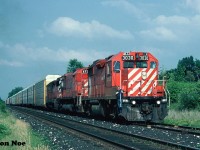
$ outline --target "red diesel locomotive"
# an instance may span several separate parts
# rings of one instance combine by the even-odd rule
[[[100,59],[93,62],[88,68],[80,69],[73,73],[68,73],[47,85],[47,96],[47,106],[59,109],[67,109],[71,111],[86,112],[88,115],[97,113],[107,117],[111,116],[116,117],[120,116],[129,121],[147,121],[158,122],[162,120],[166,117],[168,111],[167,108],[167,98],[166,80],[158,80],[158,61],[151,53],[137,52],[129,52],[127,53],[121,52],[115,55],[112,55],[104,59]],[[120,92],[120,96],[115,95]]]
[[[47,85],[47,99],[46,106],[49,108],[51,108],[59,110],[63,109],[67,109],[71,111],[83,111],[82,108],[82,99],[88,96],[88,81],[87,68],[80,68],[82,69],[78,69],[73,73],[67,73],[53,81]]]

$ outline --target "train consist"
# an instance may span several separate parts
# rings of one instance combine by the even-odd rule
[[[46,107],[50,109],[65,110],[76,112],[83,112],[89,115],[94,114],[100,114],[105,117],[122,117],[129,121],[142,121],[161,122],[167,115],[168,111],[167,106],[169,92],[166,88],[166,80],[158,80],[158,61],[151,53],[137,52],[119,52],[118,54],[94,61],[89,67],[78,69],[73,73],[67,73],[61,76],[57,75],[48,75],[42,80],[8,98],[6,102],[8,104],[17,105]]]

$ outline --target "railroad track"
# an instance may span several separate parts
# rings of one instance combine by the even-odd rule
[[[181,126],[168,124],[160,123],[155,123],[155,125],[159,125],[173,127],[182,129],[186,129],[198,131],[200,132],[200,128],[195,127]]]
[[[47,114],[32,110],[28,109],[24,109],[19,107],[12,107],[12,109],[25,113],[34,117],[46,120],[55,124],[57,124],[65,128],[69,128],[73,130],[100,140],[124,149],[169,149],[174,148],[183,149],[194,150],[198,148],[196,148],[187,146],[158,139],[152,138],[147,137],[135,134],[126,133],[124,132],[111,129],[105,128],[98,126],[72,120],[65,118],[60,118],[50,114]],[[167,148],[162,146],[168,146]]]
[[[159,123],[153,123],[149,124],[143,123],[139,122],[141,123],[132,123],[133,125],[142,126],[149,128],[153,128],[165,130],[172,131],[185,134],[190,134],[198,136],[200,136],[200,128],[191,127],[181,126],[167,124]]]

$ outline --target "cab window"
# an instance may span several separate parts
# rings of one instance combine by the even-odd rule
[[[150,62],[150,68],[156,68],[156,62]]]
[[[108,62],[106,66],[106,70],[107,74],[106,72],[107,75],[111,75],[111,68],[110,70],[111,66],[111,62]]]
[[[126,68],[134,68],[134,62],[130,61],[132,62],[126,61],[124,62],[123,63],[123,67]]]
[[[114,61],[114,65],[113,63],[114,66],[113,67],[115,72],[119,72],[120,70],[120,62],[118,61]]]
[[[136,68],[147,68],[147,62],[136,62]]]

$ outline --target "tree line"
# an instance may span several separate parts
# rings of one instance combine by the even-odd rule
[[[196,109],[200,110],[200,60],[196,59],[194,60],[193,56],[188,56],[190,57],[181,58],[183,59],[179,60],[176,68],[165,71],[162,70],[160,73],[160,78],[163,78],[163,76],[166,76],[168,80],[167,82],[167,86],[170,93],[171,100],[173,108],[181,110],[187,109],[189,110]]]
[[[177,68],[166,71],[166,75],[169,76],[167,77],[173,79],[174,81],[183,82],[181,81],[186,82],[195,82],[199,81],[200,77],[200,60],[196,59],[195,61],[193,57],[194,56],[189,56],[191,57],[186,57],[178,61]]]

